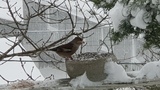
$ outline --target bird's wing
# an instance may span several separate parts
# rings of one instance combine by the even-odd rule
[[[73,44],[71,43],[67,43],[69,44],[65,44],[60,46],[56,48],[57,50],[55,51],[60,52],[71,52],[73,47]]]

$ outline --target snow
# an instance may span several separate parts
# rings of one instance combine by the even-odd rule
[[[33,90],[37,90],[38,87],[38,90],[50,90],[54,89],[59,90],[73,90],[77,88],[84,88],[88,86],[101,86],[108,83],[110,84],[111,83],[130,83],[132,82],[137,84],[143,82],[145,78],[145,81],[152,81],[157,79],[158,81],[160,78],[160,61],[151,62],[144,65],[141,70],[137,71],[129,72],[127,73],[122,66],[117,64],[117,63],[110,61],[105,64],[105,70],[104,72],[108,74],[107,78],[101,81],[95,82],[90,81],[87,77],[86,72],[82,75],[77,77],[77,78],[71,80],[69,83],[72,86],[65,86],[59,83],[62,81],[56,79],[52,80],[37,81],[24,80],[20,80],[15,83],[13,83],[9,85],[5,86],[6,85],[1,85],[1,89],[5,88],[5,90],[9,90],[14,88],[14,89],[27,88],[32,88]],[[29,89],[24,89],[27,90]]]
[[[136,79],[140,80],[140,81],[145,79],[146,80],[154,80],[158,78],[160,78],[160,62],[158,61],[154,61],[156,62],[152,62],[148,63],[142,67],[143,68],[138,71],[130,72],[126,73],[130,76],[134,77],[134,79]],[[109,11],[109,16],[112,18],[110,19],[113,23],[113,27],[115,31],[119,29],[120,28],[118,28],[122,20],[126,19],[127,13],[130,9],[131,7],[126,6],[117,1],[117,2],[113,8]],[[142,29],[147,29],[145,28],[149,25],[147,23],[151,21],[151,17],[147,15],[147,11],[143,8],[134,7],[136,8],[133,9],[132,7],[131,11],[131,15],[133,16],[131,20],[130,21],[131,25],[137,27],[141,28]],[[113,65],[114,67],[111,68],[106,71],[114,74],[110,77],[114,76],[118,81],[121,81],[121,79],[118,80],[119,76],[119,73],[117,76],[115,72],[117,71],[118,72],[116,69],[113,69],[119,66]],[[124,81],[127,81],[131,79],[129,79],[127,80],[128,76],[127,76],[125,71],[123,71],[123,69],[119,71],[123,72],[124,77],[127,77],[124,79],[123,77]],[[134,63],[139,63],[139,60],[137,58],[133,58],[131,61]],[[154,5],[157,5],[157,2],[159,2],[159,0],[151,0]],[[157,15],[156,18],[159,23],[160,21],[160,15]],[[111,67],[113,63],[110,63]],[[131,49],[134,50],[135,50],[135,48]],[[108,79],[109,77],[109,76],[107,77]],[[112,80],[115,81],[117,80]],[[131,1],[130,3],[132,3]],[[159,5],[158,6],[159,8]]]
[[[113,62],[109,62],[105,64],[105,73],[109,74],[108,75],[106,79],[103,81],[106,83],[125,83],[133,81],[131,80],[133,79],[129,77],[122,66],[117,64],[118,63]]]
[[[148,64],[144,65],[137,75],[136,78],[140,79],[153,80],[160,78],[160,61],[153,61],[155,62],[146,63]]]
[[[134,18],[130,20],[131,25],[136,26],[134,27],[138,27],[142,29],[145,29],[148,24],[146,23],[150,21],[149,19],[144,18],[144,13],[145,15],[146,11],[142,9],[143,10],[141,10],[137,12],[135,13],[137,13],[135,17]]]
[[[58,86],[58,81],[56,80],[52,81],[54,80],[37,81],[35,82],[36,81],[26,80],[20,80],[18,81],[13,83],[9,85],[1,85],[0,89],[3,90],[4,90],[5,87],[5,90],[22,90],[23,89],[27,90],[30,89],[28,90],[32,89],[33,90],[33,89],[40,90],[45,90],[44,87],[48,87],[53,88],[51,87],[55,88],[53,87]],[[46,90],[48,90],[47,88]],[[50,88],[49,90],[51,90]]]
[[[72,79],[70,82],[70,84],[74,87],[80,87],[84,88],[86,86],[93,86],[102,85],[102,82],[93,82],[88,79],[86,75],[86,71],[82,76],[77,77],[76,79]]]
[[[127,75],[131,77],[135,77],[139,74],[139,70],[137,71],[129,71],[128,70]]]
[[[145,78],[145,81],[152,81],[158,79],[160,79],[160,61],[151,62],[144,65],[141,69],[141,70],[138,71],[126,72],[122,66],[117,64],[117,63],[110,61],[112,62],[107,62],[105,65],[105,70],[104,72],[108,74],[107,78],[104,80],[98,82],[94,82],[90,81],[87,77],[85,72],[82,76],[80,76],[75,79],[71,80],[70,84],[75,87],[79,87],[92,86],[96,86],[108,83],[128,83],[135,82],[133,83],[137,82],[136,83],[138,82],[139,83],[144,81]]]
[[[154,3],[156,6],[157,2],[160,2],[160,0],[151,0],[153,5]]]
[[[160,23],[160,15],[157,15],[156,18],[159,23]]]
[[[105,83],[128,83],[133,81],[133,78],[129,77],[122,66],[117,64],[117,63],[110,61],[112,62],[107,62],[105,65],[105,70],[104,72],[108,74],[106,75],[108,75],[106,79],[98,82],[93,82],[88,79],[86,75],[86,71],[82,76],[80,76],[75,79],[71,80],[70,84],[74,87],[79,87],[92,86],[96,86],[101,85]]]
[[[112,18],[110,19],[113,23],[113,26],[115,31],[118,30],[119,25],[121,22],[121,21],[126,19],[129,13],[128,13],[131,7],[130,8],[128,4],[128,6],[124,6],[122,3],[118,2],[117,2],[113,8],[109,11],[109,16]],[[151,21],[151,17],[148,16],[147,18],[147,13],[144,9],[140,8],[133,8],[135,9],[131,9],[131,15],[133,16],[131,20],[130,21],[131,25],[137,27],[142,28],[140,29],[145,29],[148,24],[147,23]],[[158,19],[158,16],[157,17]]]
[[[82,75],[70,81],[71,86],[77,88],[75,87],[80,87],[85,88],[85,86],[95,86],[102,85],[108,83],[127,83],[134,82],[137,80],[139,81],[135,83],[138,83],[144,80],[149,81],[160,79],[160,61],[158,61],[150,62],[146,64],[138,71],[126,72],[123,67],[115,62],[110,61],[110,62],[105,63],[105,70],[104,72],[108,75],[107,78],[101,81],[97,82],[93,82],[88,79],[86,75],[86,72]],[[0,66],[0,75],[5,76],[3,77],[9,80],[15,80],[19,79],[18,82],[12,84],[11,83],[9,87],[6,88],[10,89],[14,87],[15,88],[29,88],[33,87],[35,88],[46,87],[50,87],[50,88],[59,86],[59,82],[57,82],[54,78],[58,78],[59,80],[63,75],[63,77],[68,76],[65,74],[61,75],[56,71],[57,74],[52,80],[39,81],[35,82],[31,81],[27,81],[25,80],[27,77],[22,68],[20,63],[12,62],[8,62]],[[121,4],[118,1],[115,6],[110,10],[109,15],[111,18],[112,23],[113,21],[113,26],[115,30],[118,30],[118,27],[122,20],[126,19],[128,14],[127,13],[127,7],[125,7]],[[134,17],[130,22],[133,26],[138,27],[144,29],[146,28],[147,24],[144,22],[148,22],[151,20],[148,18],[146,19],[142,18],[145,13],[145,10],[137,8],[136,9],[132,11],[132,16],[134,16]],[[27,70],[25,71],[30,72],[32,68],[33,67],[34,67],[33,76],[35,78],[39,76],[41,74],[34,64],[35,63],[26,63],[25,66]],[[1,41],[0,41],[2,46],[6,46],[0,48],[0,51],[4,51],[13,43],[7,42],[3,42],[7,40],[1,39]],[[0,84],[2,84],[6,83],[4,80],[0,79]],[[157,15],[156,18],[160,23],[160,15]],[[135,59],[132,59],[133,62],[138,62],[139,60]],[[152,3],[157,3],[155,2],[159,0],[152,0]],[[23,57],[22,59],[29,59],[31,59],[27,57]],[[49,71],[48,68],[45,68],[44,71]],[[16,51],[21,49],[17,47],[16,46]],[[19,57],[16,57],[12,59],[19,59]],[[107,49],[102,47],[105,52],[106,50]],[[49,72],[48,72],[45,74],[53,74]],[[44,79],[42,76],[40,80],[42,80]],[[61,87],[60,85],[59,89]],[[66,90],[66,88],[63,89]],[[5,87],[4,85],[3,88]]]
[[[160,61],[153,61],[155,62],[150,62],[146,64],[138,71],[133,71],[127,72],[128,75],[135,78],[135,80],[138,80],[140,82],[146,81],[150,81],[159,80],[160,78]]]
[[[118,30],[119,24],[120,24],[122,20],[126,19],[125,15],[126,16],[128,16],[124,13],[121,12],[125,11],[125,8],[123,6],[123,4],[122,4],[118,2],[117,2],[113,8],[109,11],[109,16],[112,18],[110,19],[113,25],[115,31]]]

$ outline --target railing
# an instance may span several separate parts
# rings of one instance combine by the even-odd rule
[[[127,71],[137,71],[141,69],[144,65],[145,64],[147,63],[118,63],[118,64],[123,66],[123,68]]]
[[[118,63],[116,64],[122,65],[126,72],[127,71],[137,71],[141,69],[144,65],[145,64],[147,63]],[[50,63],[54,61],[43,61],[37,60],[39,61],[27,60],[20,60],[22,61],[18,60],[2,60],[5,62],[19,62],[32,63],[32,62],[37,63],[45,63],[49,64]]]

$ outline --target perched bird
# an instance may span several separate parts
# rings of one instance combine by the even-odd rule
[[[73,60],[72,56],[78,49],[81,44],[84,43],[83,39],[79,37],[75,37],[73,40],[66,44],[61,45],[57,47],[50,49],[51,51],[55,51],[58,55],[66,59],[67,60],[71,59],[72,60]]]

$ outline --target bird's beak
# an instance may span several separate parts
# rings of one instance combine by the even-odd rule
[[[76,43],[82,44],[86,42],[83,41],[79,41]]]
[[[84,41],[81,42],[82,44],[86,42]]]
[[[83,39],[82,43],[86,43],[85,39]]]

